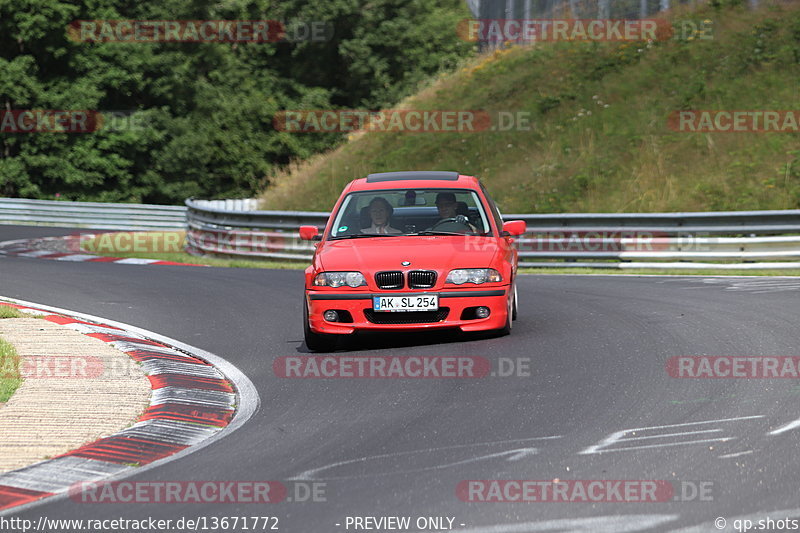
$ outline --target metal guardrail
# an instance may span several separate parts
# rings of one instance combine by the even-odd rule
[[[248,198],[246,199],[232,199],[210,200],[193,200],[195,204],[201,207],[238,211],[252,211],[257,210],[259,201],[255,198]]]
[[[186,207],[142,204],[106,203],[40,200],[9,198],[0,198],[0,224],[30,224],[114,230],[160,230],[183,229],[185,225]]]
[[[800,210],[695,213],[605,214],[528,214],[506,215],[505,220],[525,220],[527,233],[516,240],[521,266],[540,267],[649,268],[658,269],[670,268],[759,269],[800,268]],[[297,230],[301,224],[325,227],[329,214],[324,212],[278,211],[254,211],[256,200],[186,200],[186,207],[132,204],[54,201],[0,198],[0,224],[40,224],[113,230],[160,230],[187,229],[187,249],[194,253],[260,259],[308,261],[313,253],[313,243],[300,240]],[[476,240],[470,245],[479,245],[481,237],[469,237]]]
[[[314,249],[312,243],[299,239],[298,227],[302,225],[314,225],[324,227],[330,215],[326,212],[274,211],[243,211],[210,207],[202,200],[186,199],[187,213],[186,223],[187,227],[186,240],[187,249],[190,253],[207,254],[257,259],[300,260],[310,260]]]
[[[475,19],[484,20],[535,20],[544,21],[550,19],[601,19],[626,20],[650,19],[662,16],[664,12],[681,5],[694,7],[708,0],[466,0],[467,5]],[[504,44],[501,35],[497,35],[496,40],[479,41],[478,46],[482,51],[494,49]],[[757,9],[763,2],[759,0],[747,0],[747,4],[750,9]],[[521,40],[522,44],[531,44],[531,41]],[[696,29],[692,25],[691,30]],[[493,35],[489,31],[488,36]]]
[[[549,231],[555,232],[568,230],[572,232],[590,231],[623,232],[632,230],[674,235],[686,234],[749,235],[777,235],[789,233],[800,233],[800,210],[782,210],[778,211],[692,212],[664,213],[605,213],[515,214],[503,216],[508,220],[525,220],[530,231],[544,232]]]
[[[701,0],[640,0],[636,1],[626,0],[466,0],[467,5],[475,17],[481,19],[561,19],[565,18],[584,19],[635,19],[652,17],[677,5],[695,5]],[[756,6],[759,0],[748,0],[751,6]]]
[[[515,214],[504,216],[505,220],[526,220],[528,232],[516,240],[520,256],[520,266],[528,267],[656,268],[773,269],[800,268],[800,235],[800,219],[800,210],[692,213],[608,214]],[[200,201],[188,199],[187,204],[187,249],[195,253],[263,259],[309,260],[314,250],[312,242],[299,240],[299,225],[325,226],[330,213],[289,211],[237,211],[208,207]]]

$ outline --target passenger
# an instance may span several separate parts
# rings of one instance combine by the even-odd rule
[[[390,218],[393,212],[391,204],[384,197],[375,197],[369,202],[368,210],[371,221],[371,226],[367,228],[363,228],[361,232],[367,234],[399,234],[403,231],[390,226]]]

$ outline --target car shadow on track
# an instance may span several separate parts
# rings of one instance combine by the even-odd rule
[[[455,330],[424,331],[411,333],[406,332],[402,333],[387,332],[373,333],[357,333],[340,340],[336,350],[329,353],[343,353],[363,351],[393,349],[420,346],[459,343],[492,338],[498,335],[493,332],[473,332],[467,333]],[[301,353],[315,353],[308,349],[303,341],[297,346],[296,350]]]

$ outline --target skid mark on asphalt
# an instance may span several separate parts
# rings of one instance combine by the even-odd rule
[[[739,452],[726,454],[718,456],[718,458],[723,459],[730,458],[734,458],[754,453],[754,450],[746,450],[748,451],[743,451]]]
[[[763,418],[763,415],[753,415],[751,416],[675,424],[645,427],[629,429],[614,432],[597,444],[582,450],[579,454],[583,455],[601,453],[636,450],[714,442],[726,442],[734,439],[735,437],[722,436],[723,428],[712,428],[706,429],[702,426],[707,425]],[[629,445],[629,443],[636,443],[646,441],[651,443],[653,439],[668,439],[667,442],[662,442],[651,444],[639,444]],[[688,429],[684,431],[671,431],[677,428],[689,428],[693,426],[700,426],[696,429]],[[691,440],[673,440],[682,437],[689,437]],[[695,436],[712,437],[708,438],[694,439]],[[660,430],[668,430],[664,433],[658,432]]]
[[[658,282],[663,283],[688,282],[694,285],[681,287],[683,289],[696,289],[708,287],[715,287],[727,291],[759,293],[766,293],[796,291],[800,291],[800,279],[794,278],[769,278],[765,279],[751,278],[702,278],[696,279],[682,278],[680,279],[667,279]]]
[[[473,456],[459,461],[453,461],[419,468],[396,470],[388,472],[374,472],[345,476],[337,476],[317,477],[318,473],[349,465],[362,464],[373,461],[379,461],[407,456],[435,453],[443,451],[492,446],[498,446],[535,441],[560,439],[562,436],[547,436],[489,442],[465,444],[430,448],[376,455],[341,461],[305,471],[289,479],[294,480],[323,480],[348,479],[401,474],[405,474],[442,469],[492,459],[504,457],[506,461],[516,461],[526,457],[538,454],[538,448],[532,447],[524,447],[492,453]]]
[[[477,454],[460,460],[435,463],[427,466],[406,468],[399,466],[398,458],[410,457],[416,465],[424,461],[424,455],[461,449],[474,449],[482,447],[507,445],[561,439],[563,436],[549,436],[438,447],[360,457],[336,462],[304,471],[288,479],[308,481],[355,479],[393,475],[400,475],[437,470],[491,460],[519,461],[539,454],[541,449],[531,446],[521,447],[488,453]],[[577,455],[588,455],[614,452],[635,451],[671,447],[734,441],[738,438],[730,433],[730,424],[767,419],[764,414],[746,416],[626,429],[614,432],[597,443],[580,450]],[[340,468],[364,466],[373,463],[379,465],[371,471],[345,475],[319,475]],[[769,433],[771,437],[800,427],[800,419],[785,423]],[[717,456],[721,459],[732,458],[753,453],[752,449]],[[382,462],[386,465],[384,471],[379,468]]]
[[[769,435],[777,435],[794,429],[800,426],[800,418],[790,422],[774,430],[769,432]]]

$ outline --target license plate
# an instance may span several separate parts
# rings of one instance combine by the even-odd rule
[[[373,311],[392,312],[427,311],[438,310],[438,295],[398,295],[394,296],[373,296]]]

